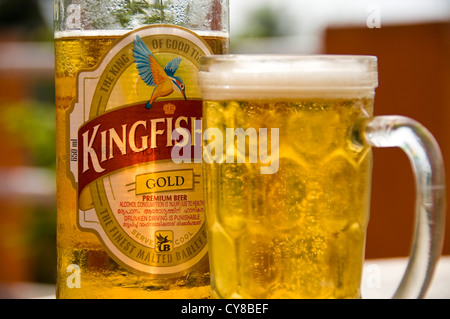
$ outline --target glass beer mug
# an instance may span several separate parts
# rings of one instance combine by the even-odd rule
[[[203,121],[203,155],[206,210],[213,298],[361,298],[361,276],[363,267],[365,239],[369,215],[372,166],[372,147],[399,147],[405,151],[412,164],[416,185],[416,229],[408,266],[394,298],[420,298],[424,296],[442,248],[445,207],[445,179],[441,153],[433,137],[422,125],[411,119],[399,116],[373,116],[374,93],[378,83],[377,58],[370,56],[250,56],[229,55],[202,58],[199,77],[204,100]]]

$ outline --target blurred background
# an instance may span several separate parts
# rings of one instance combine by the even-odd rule
[[[397,114],[411,117],[421,122],[434,134],[442,149],[447,164],[446,169],[450,173],[450,21],[450,0],[230,0],[231,53],[338,54],[363,54],[379,56],[379,82],[375,102],[375,115]],[[0,251],[0,297],[34,296],[34,286],[25,283],[35,283],[42,294],[42,286],[49,289],[44,292],[52,295],[56,269],[55,153],[54,67],[53,56],[53,0],[0,0]],[[414,215],[414,183],[408,159],[397,149],[375,150],[373,189],[366,255],[368,259],[408,256],[411,243]],[[450,239],[446,236],[444,254],[450,255]],[[450,221],[447,217],[447,235],[450,228]]]

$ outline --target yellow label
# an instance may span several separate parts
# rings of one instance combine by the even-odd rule
[[[193,170],[176,170],[178,171],[155,172],[136,176],[136,195],[141,195],[145,194],[179,190],[188,190],[193,189],[194,183],[194,177]]]
[[[184,28],[168,25],[153,25],[130,32],[116,41],[94,69],[84,70],[78,74],[78,87],[77,98],[68,116],[70,124],[70,153],[75,155],[70,162],[70,169],[78,190],[78,224],[80,229],[96,233],[111,257],[122,266],[139,272],[168,275],[184,271],[199,262],[207,253],[205,215],[203,205],[202,167],[189,156],[183,163],[175,164],[172,160],[172,148],[178,142],[172,138],[172,132],[178,128],[194,130],[196,121],[201,120],[202,114],[201,92],[197,80],[199,56],[212,54],[211,49],[198,35]]]

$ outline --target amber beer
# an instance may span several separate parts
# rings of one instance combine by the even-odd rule
[[[174,166],[170,158],[170,149],[177,142],[171,139],[171,131],[179,126],[195,130],[194,119],[201,119],[201,96],[196,86],[198,61],[201,55],[226,53],[229,46],[226,21],[223,30],[190,31],[186,28],[167,24],[143,26],[134,30],[66,30],[55,33],[56,81],[58,219],[57,244],[58,255],[57,298],[209,298],[210,284],[203,201],[201,164]],[[152,82],[142,74],[143,59],[138,68],[139,54],[150,59],[147,49],[172,78],[182,82],[171,94],[152,96],[161,74],[154,73]],[[76,13],[80,8],[75,6],[71,12],[68,8],[67,14]],[[149,109],[148,102],[155,97]]]
[[[360,296],[360,283],[369,200],[366,190],[370,188],[371,152],[365,148],[357,150],[349,145],[347,136],[348,124],[363,114],[371,112],[372,103],[371,99],[326,99],[316,98],[287,100],[275,99],[259,100],[207,101],[205,107],[209,126],[223,123],[240,127],[258,127],[275,126],[280,128],[279,169],[277,173],[263,175],[257,165],[228,163],[206,165],[207,185],[207,219],[213,223],[210,227],[211,253],[215,293],[222,298],[354,298]],[[231,269],[230,260],[235,264]]]
[[[371,181],[372,154],[370,148],[355,146],[349,139],[350,129],[357,119],[371,116],[373,111],[373,91],[377,80],[370,76],[365,79],[362,72],[356,76],[358,80],[368,82],[361,85],[341,70],[332,68],[323,74],[315,74],[317,62],[320,70],[327,61],[306,61],[299,65],[285,57],[260,63],[244,57],[228,60],[224,57],[216,63],[207,60],[201,69],[200,78],[204,95],[204,129],[219,128],[225,137],[227,128],[279,128],[279,168],[274,174],[261,174],[262,163],[216,161],[205,165],[206,206],[209,235],[213,295],[222,298],[359,298]],[[274,150],[268,137],[269,153]],[[357,64],[352,70],[359,72]],[[224,146],[223,159],[227,150]]]

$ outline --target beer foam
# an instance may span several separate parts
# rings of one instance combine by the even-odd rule
[[[202,88],[203,98],[207,100],[224,100],[235,99],[239,100],[277,98],[352,98],[373,97],[374,91],[378,84],[377,67],[377,58],[372,56],[319,55],[303,56],[263,55],[225,55],[202,58],[200,70],[199,79]]]

